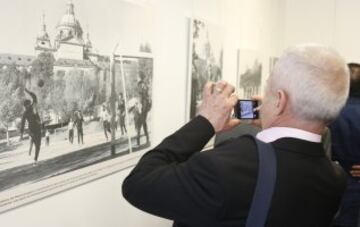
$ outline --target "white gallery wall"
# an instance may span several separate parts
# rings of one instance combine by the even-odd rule
[[[321,43],[332,46],[338,50],[346,59],[348,61],[360,62],[360,46],[359,42],[360,38],[360,31],[357,29],[358,21],[360,21],[360,14],[357,12],[360,6],[360,2],[356,0],[286,0],[285,13],[285,31],[284,42],[282,48],[300,43],[309,42],[314,42]]]
[[[155,42],[153,47],[154,53],[153,109],[152,120],[153,127],[152,140],[154,145],[158,144],[161,140],[184,124],[186,120],[186,112],[187,82],[189,23],[188,18],[192,17],[208,21],[222,27],[225,35],[224,48],[224,59],[223,78],[232,83],[236,83],[237,61],[237,49],[244,49],[257,50],[262,55],[263,71],[263,81],[268,74],[269,62],[269,56],[278,56],[283,48],[285,32],[285,0],[132,0],[128,0],[143,7],[147,7],[155,11],[154,21],[156,30]],[[172,222],[146,214],[132,207],[121,196],[121,184],[130,170],[129,169],[93,182],[25,206],[0,215],[0,222],[2,227],[22,227],[26,226],[41,227],[114,227],[118,226],[129,227],[170,227]]]

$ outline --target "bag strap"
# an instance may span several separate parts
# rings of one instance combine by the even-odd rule
[[[246,227],[261,227],[265,226],[272,199],[276,181],[276,176],[277,164],[275,151],[270,143],[265,143],[252,136],[256,143],[259,156],[259,168],[256,186],[253,198],[247,219],[246,223]]]

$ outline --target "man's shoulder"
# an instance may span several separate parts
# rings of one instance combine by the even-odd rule
[[[223,168],[227,168],[233,165],[240,166],[245,165],[249,165],[251,163],[257,162],[258,155],[257,150],[256,144],[254,140],[251,136],[241,136],[239,137],[230,139],[212,149],[204,151],[199,153],[196,158],[199,159],[209,160],[215,165],[222,166]]]
[[[255,145],[255,136],[248,134],[250,135],[243,135],[235,137],[230,137],[214,145],[214,149],[223,149],[230,148],[232,147],[241,145],[242,146],[248,146]]]

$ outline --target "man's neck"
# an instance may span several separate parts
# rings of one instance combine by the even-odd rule
[[[297,118],[292,118],[288,117],[286,118],[281,118],[277,119],[271,124],[270,124],[268,128],[273,127],[285,127],[298,129],[302,130],[321,135],[323,132],[326,126],[325,124],[318,122],[313,121],[309,121]]]

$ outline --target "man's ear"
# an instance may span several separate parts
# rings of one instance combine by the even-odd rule
[[[285,91],[283,90],[278,90],[276,96],[276,106],[275,113],[277,116],[282,114],[285,110],[287,105],[288,105],[288,97]]]

